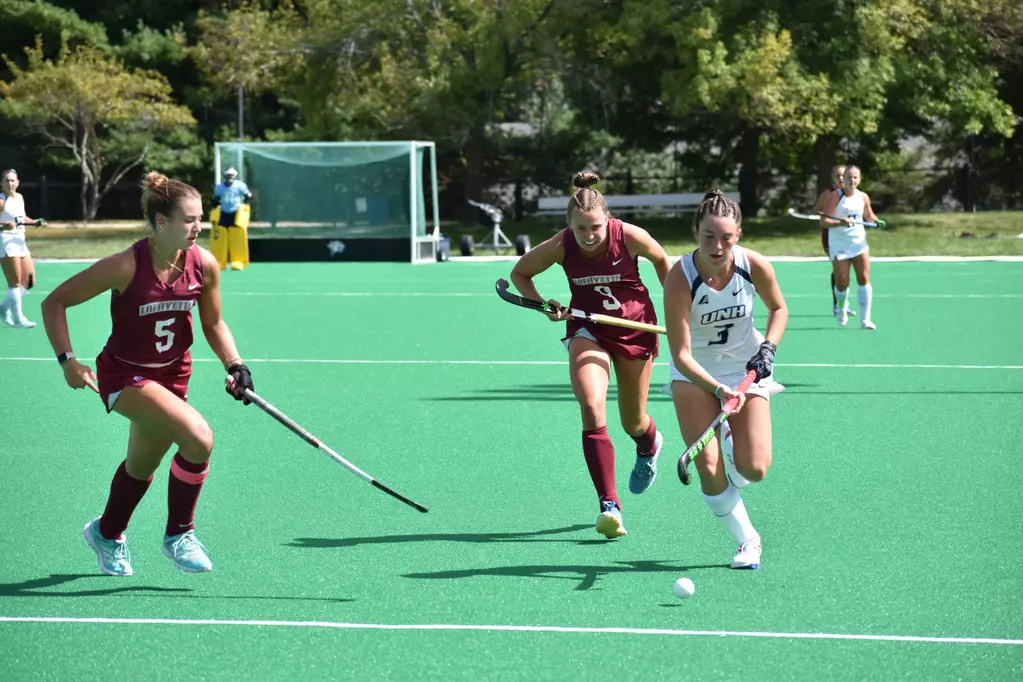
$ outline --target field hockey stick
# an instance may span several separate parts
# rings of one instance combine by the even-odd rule
[[[561,311],[566,311],[574,318],[602,324],[621,327],[665,335],[667,330],[663,327],[601,314],[588,313],[580,310],[561,307]],[[496,293],[504,300],[514,305],[541,312],[555,314],[560,311],[546,302],[520,296],[509,291],[509,282],[503,278],[496,281]]]
[[[691,477],[688,470],[689,465],[693,459],[700,453],[713,437],[716,431],[739,404],[739,397],[733,397],[724,403],[721,411],[706,430],[698,437],[696,441],[687,448],[680,457],[677,464],[677,470],[680,481],[685,485],[690,485]],[[755,370],[749,370],[743,380],[735,389],[738,394],[745,393],[755,380],[757,374]]]
[[[822,218],[828,218],[839,221],[845,224],[862,225],[866,227],[878,228],[884,226],[884,223],[864,221],[853,221],[850,223],[846,223],[845,219],[822,213],[805,214],[796,212],[794,208],[790,208],[787,213],[792,217],[800,219],[819,220]]]
[[[335,461],[368,483],[423,513],[429,512],[428,508],[404,496],[378,481],[354,465],[349,462],[295,422],[277,408],[249,389],[245,389],[244,396],[304,440],[315,447],[323,451]]]

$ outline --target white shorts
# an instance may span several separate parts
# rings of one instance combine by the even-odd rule
[[[716,380],[734,390],[743,380],[747,372],[745,368],[748,359],[754,355],[762,342],[764,337],[756,330],[749,338],[749,342],[743,349],[736,349],[736,355],[729,355],[721,357],[714,361],[707,360],[701,364]],[[760,381],[752,384],[746,391],[747,395],[757,395],[769,400],[771,396],[783,391],[785,386],[775,381],[775,375],[773,371],[771,375]],[[671,395],[671,383],[675,381],[682,381],[692,383],[675,365],[673,360],[669,358],[670,376],[670,382],[662,388],[662,392]]]
[[[572,337],[564,339],[563,342],[564,347],[568,350],[573,339],[577,337],[585,338],[599,344],[597,340],[590,331],[585,328],[580,328]]]
[[[0,246],[2,246],[2,252],[0,256],[13,257],[26,257],[30,255],[25,238],[24,232],[14,232],[10,230],[0,231]]]
[[[769,400],[771,396],[780,393],[785,389],[784,385],[775,381],[773,372],[770,376],[758,382],[753,383],[746,391],[746,395],[756,395]],[[724,375],[715,375],[715,379],[734,390],[744,380],[746,372]],[[674,381],[692,382],[679,372],[677,374],[674,370],[670,373],[672,381],[662,387],[661,391],[668,395],[672,395],[672,385]]]
[[[829,230],[829,257],[830,261],[841,260],[849,260],[869,251],[864,228],[833,228]]]

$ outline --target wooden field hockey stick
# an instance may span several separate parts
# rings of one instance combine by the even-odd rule
[[[423,513],[428,513],[428,508],[404,496],[378,481],[354,465],[349,462],[264,399],[249,389],[245,389],[244,396],[311,445],[323,451],[335,461],[365,481],[395,498]]]
[[[862,226],[877,228],[882,227],[884,223],[864,221],[854,221],[847,223],[845,219],[819,212],[808,214],[798,213],[794,208],[790,208],[787,213],[792,217],[800,219],[815,220],[822,218],[827,218],[839,221],[843,224],[864,225]]]
[[[665,335],[667,330],[663,327],[601,314],[588,313],[581,310],[561,307],[560,311],[566,311],[574,318],[602,324],[621,327]],[[520,296],[509,291],[509,282],[503,278],[496,281],[496,293],[504,300],[514,305],[541,312],[554,314],[559,313],[558,309],[546,302]]]
[[[739,397],[733,397],[724,403],[721,411],[706,430],[698,437],[696,441],[687,448],[680,457],[677,464],[677,470],[680,481],[685,485],[690,485],[691,477],[688,470],[689,464],[704,448],[710,441],[718,429],[739,404]],[[734,390],[743,395],[756,379],[756,370],[749,370],[743,380]]]

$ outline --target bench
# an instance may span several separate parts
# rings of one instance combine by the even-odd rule
[[[672,213],[687,209],[696,209],[703,199],[705,193],[673,193],[671,194],[622,195],[604,195],[607,205],[612,214],[623,214],[627,213],[642,214]],[[554,215],[565,215],[569,196],[556,196],[554,197],[542,197],[538,199],[538,209],[535,214],[539,216]],[[725,196],[738,203],[740,197],[738,192],[725,192]]]

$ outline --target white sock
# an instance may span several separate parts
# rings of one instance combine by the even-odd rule
[[[728,486],[722,494],[715,496],[702,495],[706,504],[732,534],[739,545],[758,536],[750,521],[739,492],[730,482]]]
[[[848,301],[849,289],[840,290],[835,286],[834,291],[836,296],[838,309],[843,310],[848,310]]]
[[[5,305],[11,310],[13,317],[16,321],[24,318],[22,310],[20,285],[15,287],[9,287],[7,297],[5,300]]]
[[[25,286],[19,284],[19,289],[21,297],[22,296],[27,295],[30,291],[24,287]]]
[[[872,286],[870,283],[858,287],[858,299],[861,316],[861,320],[868,322],[871,318],[872,290]]]

